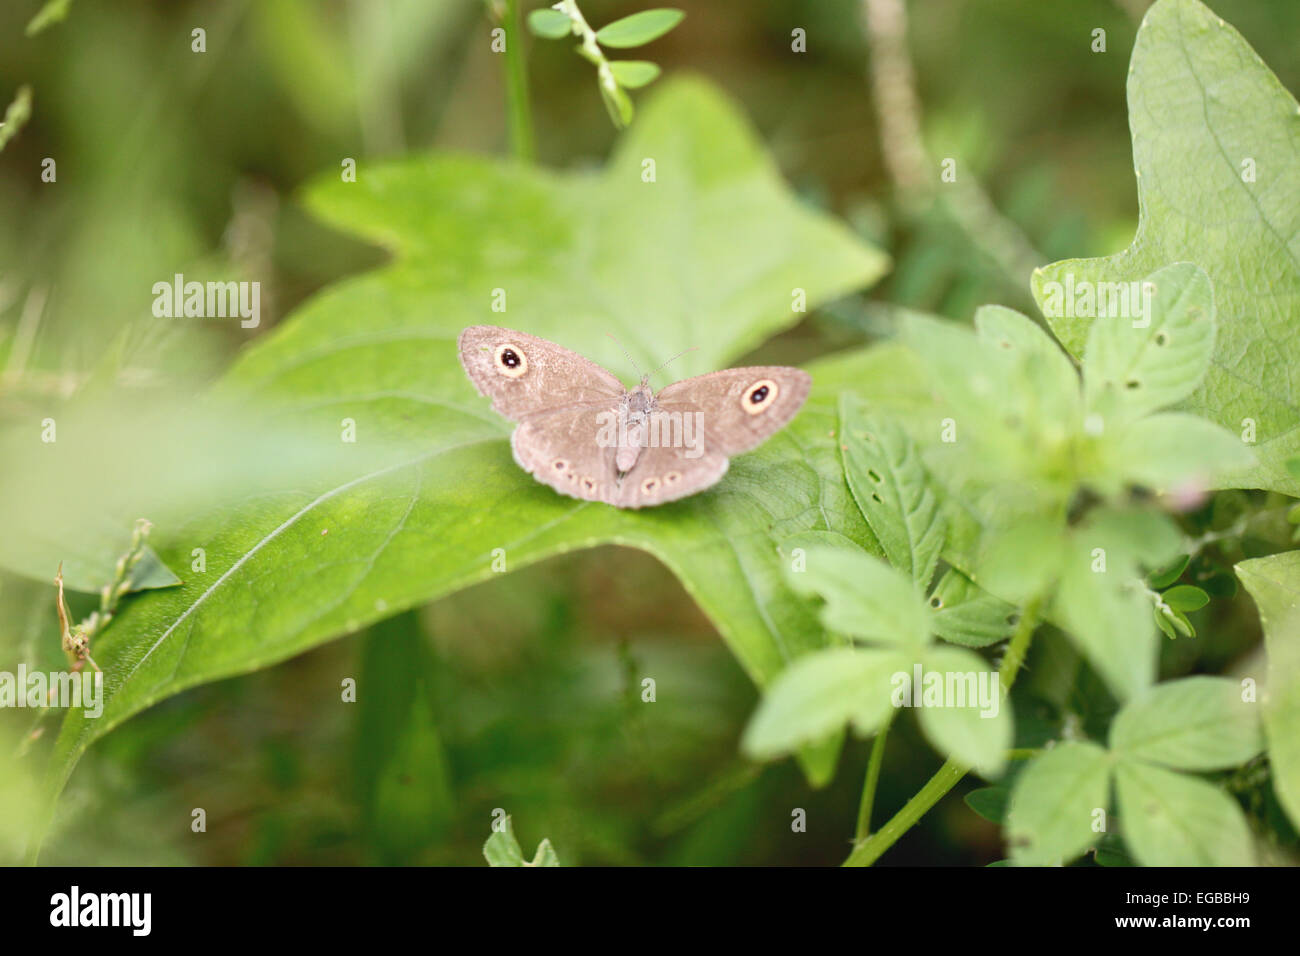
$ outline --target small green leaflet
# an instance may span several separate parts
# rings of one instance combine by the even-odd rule
[[[525,859],[522,849],[514,833],[511,817],[506,815],[501,830],[495,829],[484,845],[483,854],[491,867],[559,867],[560,861],[548,838],[542,840],[532,860]]]

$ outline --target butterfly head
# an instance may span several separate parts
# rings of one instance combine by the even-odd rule
[[[643,378],[641,384],[630,392],[628,398],[628,411],[632,413],[641,413],[648,412],[653,406],[654,401],[653,390],[648,386],[648,377]]]

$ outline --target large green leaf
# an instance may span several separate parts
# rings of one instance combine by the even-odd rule
[[[1087,741],[1067,741],[1043,753],[1017,778],[1007,812],[1007,837],[1013,861],[1018,865],[1048,865],[1068,862],[1100,839],[1105,816],[1109,801],[1111,758],[1103,748]]]
[[[800,317],[791,310],[793,288],[815,303],[873,282],[886,260],[836,223],[803,208],[789,195],[746,123],[724,99],[699,81],[666,85],[602,176],[556,175],[482,159],[427,158],[360,170],[358,183],[322,182],[307,193],[311,208],[341,227],[375,238],[395,251],[390,266],[329,288],[248,353],[223,384],[222,399],[244,402],[249,420],[274,420],[310,445],[345,450],[345,463],[312,481],[297,473],[293,484],[155,530],[154,542],[167,561],[205,547],[208,571],[189,575],[181,587],[132,599],[95,646],[106,675],[104,716],[96,721],[71,712],[56,743],[49,783],[56,793],[86,746],[131,715],[187,687],[266,666],[343,633],[488,577],[566,551],[613,542],[654,553],[676,574],[756,681],[766,683],[791,659],[828,641],[811,607],[786,587],[777,542],[802,531],[833,528],[872,549],[876,546],[845,485],[835,440],[837,395],[847,384],[899,398],[914,389],[895,348],[861,353],[813,367],[814,393],[796,421],[757,452],[736,459],[724,480],[709,492],[659,508],[630,512],[561,497],[520,471],[511,458],[506,424],[475,393],[456,361],[455,337],[465,325],[490,321],[545,335],[625,373],[632,370],[605,333],[614,333],[646,369],[690,345],[679,374],[720,367]],[[356,443],[339,445],[342,419],[355,422]],[[642,181],[642,158],[656,159],[656,182]],[[505,290],[507,312],[493,314],[494,289]],[[809,769],[824,780],[829,763]]]
[[[1300,827],[1300,550],[1243,562],[1236,567],[1238,575],[1258,606],[1264,632],[1268,661],[1268,679],[1263,699],[1263,722],[1267,739],[1274,787],[1293,824]]]
[[[1241,686],[1232,679],[1204,676],[1195,676],[1161,684],[1126,705],[1115,718],[1110,731],[1111,750],[1116,756],[1147,761],[1183,770],[1221,770],[1240,765],[1258,754],[1262,747],[1257,703],[1244,701]]]
[[[1061,261],[1034,273],[1033,291],[1055,333],[1072,353],[1081,355],[1093,318],[1047,307],[1053,284],[1137,281],[1171,262],[1192,261],[1205,270],[1213,283],[1218,319],[1211,369],[1184,405],[1239,434],[1256,424],[1258,462],[1220,480],[1218,485],[1265,488],[1300,494],[1300,480],[1287,472],[1284,462],[1300,453],[1300,382],[1293,373],[1300,361],[1297,315],[1300,310],[1300,168],[1296,162],[1297,102],[1239,34],[1197,0],[1161,0],[1149,10],[1137,38],[1128,81],[1128,97],[1141,219],[1131,248],[1111,258]]]
[[[1254,858],[1249,826],[1238,804],[1219,788],[1196,777],[1137,762],[1120,762],[1115,769],[1118,812],[1122,821],[1125,843],[1143,866],[1249,866]]]

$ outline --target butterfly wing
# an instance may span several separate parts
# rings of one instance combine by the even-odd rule
[[[656,395],[658,408],[670,413],[698,412],[704,438],[704,449],[707,455],[720,454],[728,457],[752,450],[789,422],[801,408],[811,389],[811,376],[799,369],[780,365],[728,369],[684,380],[670,385]]]
[[[718,453],[697,453],[688,447],[642,447],[632,470],[620,474],[616,464],[617,445],[599,437],[613,427],[605,409],[595,408],[570,409],[521,422],[511,438],[516,462],[538,480],[571,497],[608,503],[617,507],[634,509],[666,503],[695,493],[716,483],[728,469],[728,457]]]
[[[564,410],[592,407],[615,408],[626,392],[625,387],[613,374],[579,355],[544,339],[523,333],[493,326],[471,326],[462,331],[458,342],[459,356],[466,373],[480,393],[492,399],[494,410],[512,420],[519,421]]]
[[[616,483],[616,495],[609,503],[624,508],[638,508],[658,505],[694,494],[716,484],[728,470],[729,461],[726,455],[715,451],[704,452],[695,457],[687,457],[694,453],[689,448],[660,446],[642,448],[634,467]]]
[[[619,478],[615,465],[616,448],[598,439],[608,420],[602,416],[612,413],[612,408],[591,406],[575,409],[569,408],[538,416],[530,416],[515,429],[511,441],[516,462],[538,480],[567,495],[584,500],[603,501],[615,505],[619,494]]]

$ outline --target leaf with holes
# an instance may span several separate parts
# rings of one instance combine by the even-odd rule
[[[985,647],[1009,637],[1016,612],[1015,606],[982,590],[964,574],[956,569],[950,569],[941,577],[930,598],[931,607],[935,608],[933,623],[935,634],[947,641],[973,648]]]
[[[945,542],[946,527],[936,495],[914,443],[899,424],[890,416],[871,413],[857,396],[845,395],[840,407],[840,431],[846,478],[857,502],[892,566],[911,576],[918,588],[928,589]]]
[[[1120,305],[1098,308],[1099,317],[1093,321],[1084,353],[1084,390],[1087,411],[1104,417],[1107,427],[1134,420],[1179,402],[1192,393],[1203,378],[1214,350],[1215,328],[1213,292],[1207,274],[1190,263],[1180,263],[1161,270],[1134,284],[1140,290],[1127,310]],[[1050,314],[1060,308],[1049,298],[1043,309]]]
[[[1061,342],[1075,355],[1084,354],[1094,320],[1091,315],[1048,307],[1054,289],[1067,285],[1137,282],[1171,263],[1190,260],[1206,272],[1213,286],[1217,316],[1214,346],[1207,375],[1183,401],[1185,409],[1215,421],[1235,433],[1255,429],[1257,460],[1216,480],[1220,487],[1266,488],[1300,495],[1300,482],[1283,463],[1300,453],[1300,346],[1294,319],[1300,312],[1300,250],[1294,225],[1300,217],[1300,168],[1295,161],[1295,127],[1300,106],[1239,34],[1198,0],[1159,0],[1148,13],[1138,34],[1128,77],[1128,98],[1140,213],[1138,233],[1129,249],[1110,258],[1061,261],[1034,273],[1033,293]]]

